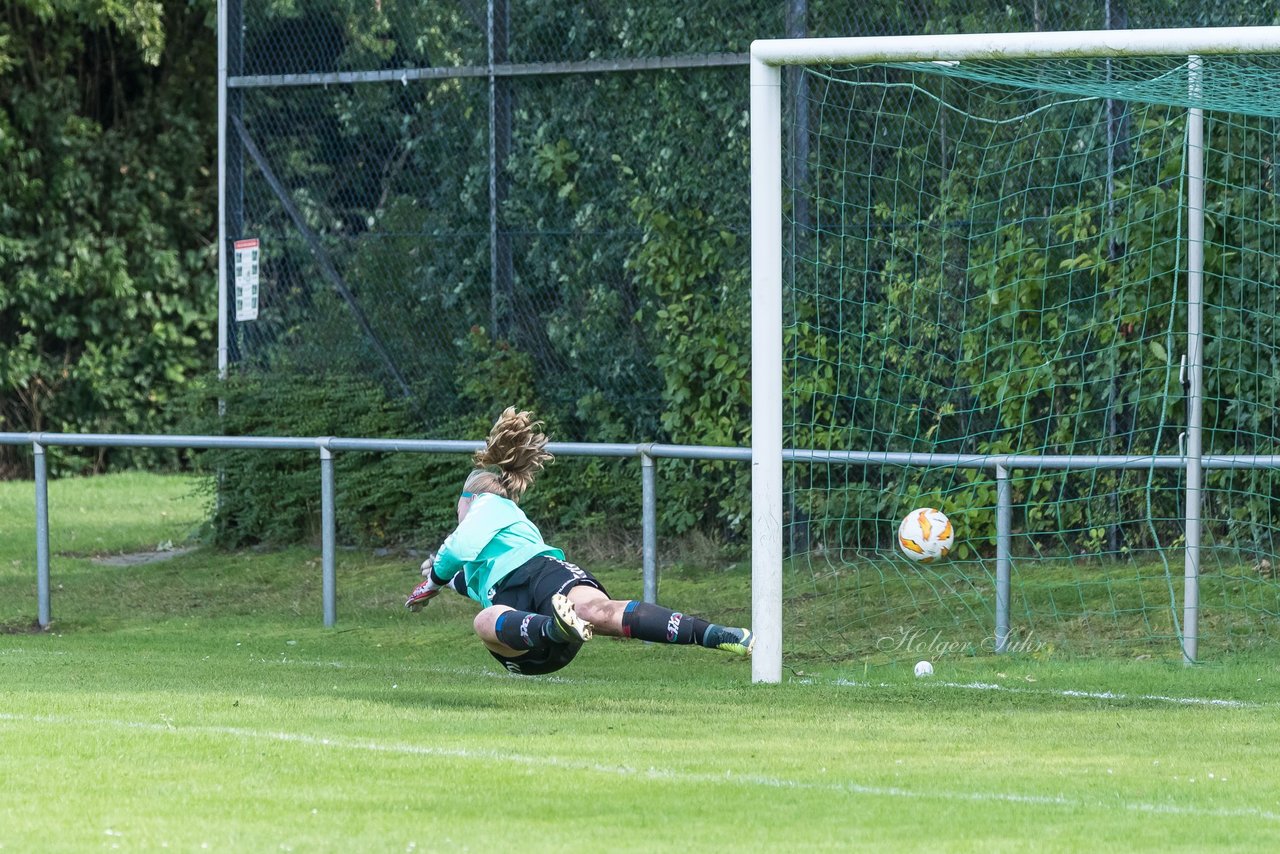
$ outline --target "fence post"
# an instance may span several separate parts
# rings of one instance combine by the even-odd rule
[[[640,454],[642,473],[642,550],[643,600],[648,603],[656,603],[658,595],[658,581],[656,563],[656,483],[654,458],[642,447]]]
[[[47,488],[47,464],[44,445],[37,441],[33,443],[36,505],[38,624],[42,629],[49,627],[51,620],[50,597],[50,566]]]
[[[334,627],[336,619],[335,516],[333,455],[328,446],[329,438],[321,440],[320,450],[321,470],[322,512],[322,590],[324,621],[325,627]]]
[[[997,499],[996,522],[996,594],[994,651],[1003,654],[1007,649],[1010,628],[1009,613],[1010,597],[1012,498],[1008,467],[999,463],[996,467],[996,495]]]

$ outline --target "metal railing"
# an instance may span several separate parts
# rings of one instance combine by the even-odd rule
[[[36,516],[38,625],[46,627],[51,623],[48,500],[46,448],[50,446],[191,449],[232,449],[318,452],[320,468],[322,547],[322,594],[325,627],[336,625],[336,519],[333,457],[336,452],[454,453],[469,455],[483,447],[483,441],[384,439],[325,437],[238,437],[194,435],[79,434],[43,433],[0,433],[0,444],[32,446],[34,458]],[[750,461],[750,449],[647,444],[551,443],[546,448],[557,456],[638,457],[641,463],[643,599],[654,603],[658,596],[655,458]]]
[[[333,455],[339,452],[455,453],[469,455],[484,446],[482,441],[344,438],[336,437],[239,437],[180,435],[171,436],[114,434],[0,433],[0,444],[32,446],[34,454],[39,626],[50,625],[50,567],[46,448],[52,446],[140,448],[284,450],[318,452],[320,465],[322,517],[322,589],[324,625],[331,628],[336,622],[336,524]],[[781,456],[785,462],[906,467],[942,466],[991,471],[996,485],[996,525],[995,652],[1006,652],[1010,633],[1013,498],[1010,477],[1013,470],[1126,470],[1187,469],[1192,459],[1186,455],[992,455],[786,449]],[[638,457],[641,463],[643,599],[652,603],[658,596],[656,517],[656,459],[751,461],[753,453],[747,448],[659,444],[549,443],[546,449],[559,456]],[[1280,454],[1272,455],[1204,455],[1197,462],[1205,470],[1280,468]]]

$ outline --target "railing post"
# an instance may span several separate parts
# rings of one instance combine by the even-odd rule
[[[656,603],[658,595],[658,582],[656,562],[656,483],[654,458],[643,448],[640,453],[642,473],[642,552],[643,598],[646,603]]]
[[[994,649],[996,653],[1004,653],[1007,649],[1010,626],[1009,614],[1010,598],[1012,503],[1012,494],[1008,468],[1000,463],[996,468],[996,593]]]
[[[50,569],[47,482],[47,464],[44,445],[37,441],[33,443],[34,461],[36,512],[38,624],[42,629],[49,627],[51,620],[50,595]]]
[[[336,622],[335,515],[333,455],[328,446],[328,439],[324,439],[320,445],[322,508],[322,590],[324,621],[325,627],[333,627]]]

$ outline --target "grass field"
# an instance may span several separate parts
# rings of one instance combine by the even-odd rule
[[[1159,661],[1066,661],[1028,656],[935,658],[936,676],[916,681],[905,667],[821,659],[790,668],[782,686],[751,685],[747,662],[701,650],[598,640],[556,677],[524,680],[501,671],[470,634],[471,604],[452,596],[413,616],[400,606],[417,573],[412,558],[347,550],[338,555],[338,627],[322,627],[320,566],[315,549],[227,552],[201,548],[162,562],[103,564],[104,557],[181,545],[200,522],[203,508],[189,479],[118,475],[50,484],[53,628],[33,632],[36,605],[32,490],[30,483],[0,483],[0,848],[17,851],[179,850],[270,851],[656,850],[683,847],[741,850],[1280,850],[1280,664],[1259,654],[1192,669]],[[693,611],[748,613],[748,569],[681,567],[663,572],[662,599]],[[639,595],[638,565],[596,568],[616,595]]]

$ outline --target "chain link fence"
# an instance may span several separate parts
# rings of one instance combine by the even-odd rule
[[[661,413],[674,390],[661,365],[674,331],[662,322],[684,289],[707,286],[708,275],[690,275],[702,259],[672,249],[666,268],[638,264],[646,244],[696,219],[698,231],[719,235],[740,278],[719,274],[723,312],[741,312],[748,266],[747,51],[753,38],[914,33],[1273,24],[1279,14],[1271,6],[1239,0],[1185,7],[1152,0],[870,2],[856,5],[815,0],[552,4],[530,0],[462,0],[428,4],[399,0],[228,0],[224,250],[247,238],[259,240],[256,317],[250,289],[228,307],[225,359],[235,370],[317,376],[331,371],[374,378],[415,413],[427,435],[468,408],[457,377],[465,364],[501,351],[518,360],[539,406],[557,413],[557,438],[568,441],[687,441],[664,434]],[[728,328],[748,353],[747,316]]]

